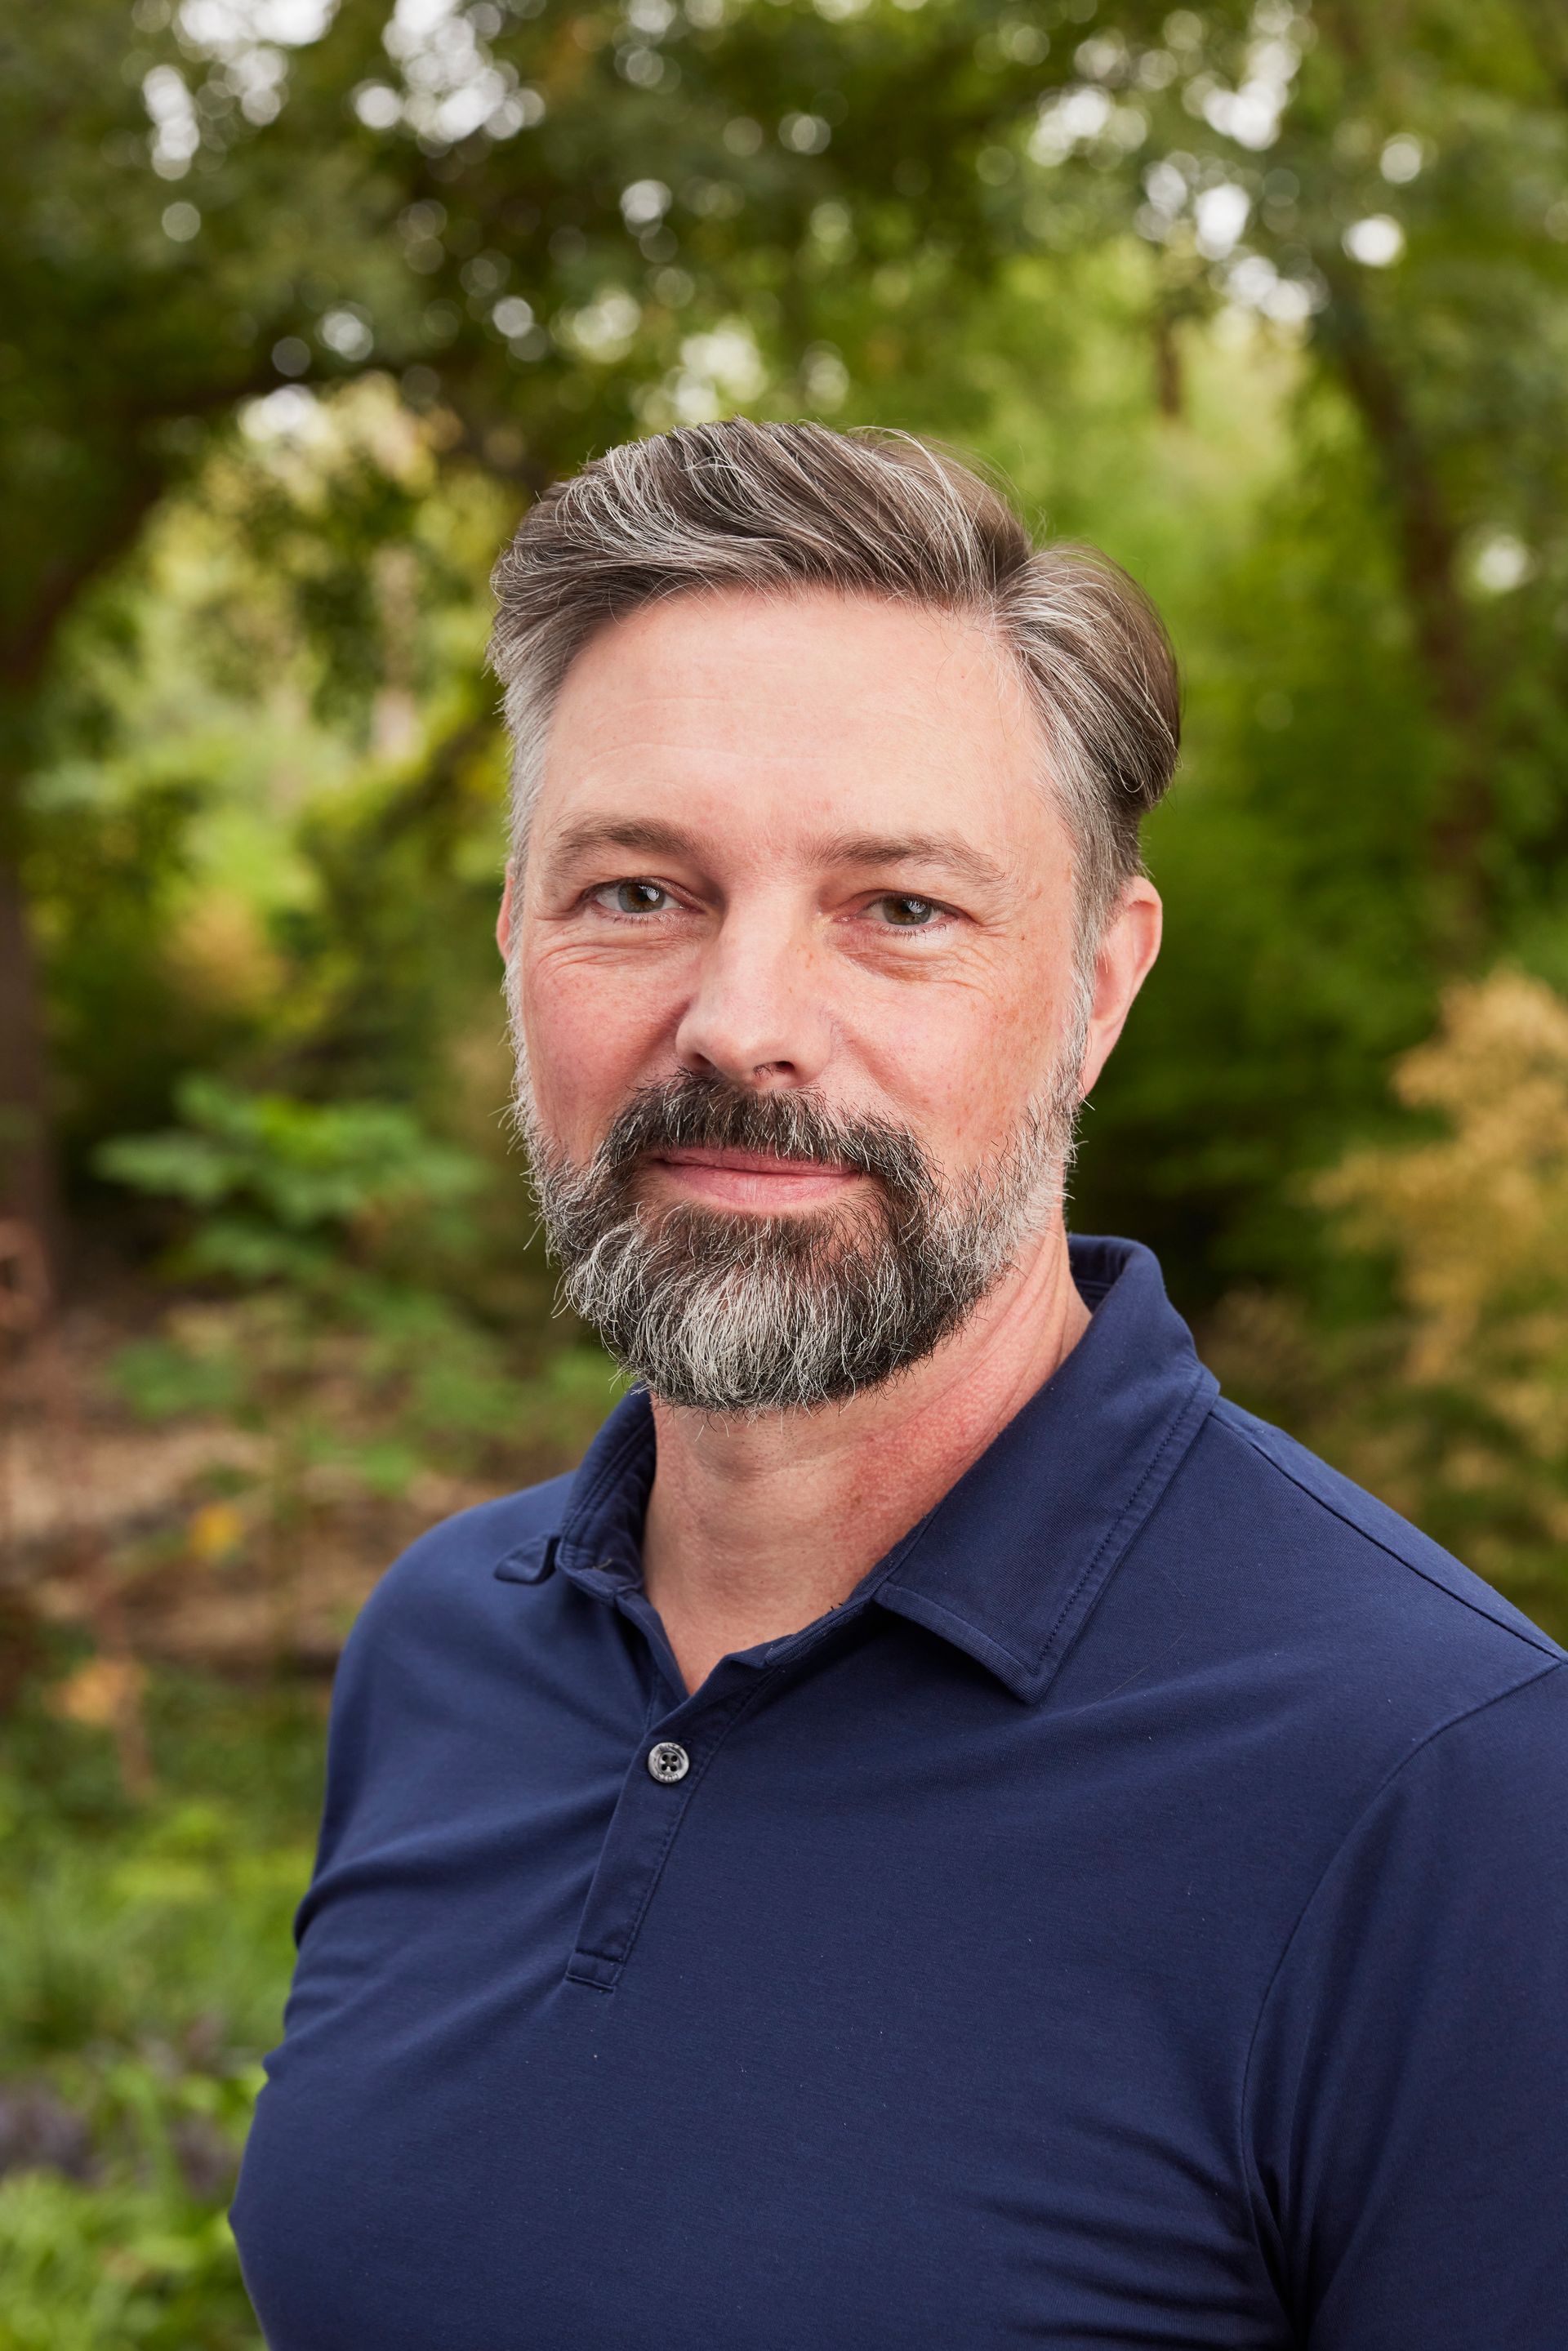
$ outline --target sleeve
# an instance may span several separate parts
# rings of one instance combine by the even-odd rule
[[[1385,1783],[1334,1859],[1298,1925],[1263,2005],[1249,2071],[1246,2117],[1261,2232],[1301,2342],[1313,2351],[1563,2351],[1568,2344],[1568,1667],[1559,1665],[1435,1733]]]
[[[297,1942],[316,1912],[316,1886],[361,1831],[376,1835],[413,1802],[429,1758],[419,1734],[425,1726],[465,1719],[476,1683],[492,1669],[513,1610],[505,1604],[517,1587],[497,1585],[493,1570],[511,1551],[551,1524],[566,1479],[469,1509],[429,1529],[395,1561],[370,1594],[347,1639],[333,1682],[323,1805],[310,1888],[295,1916]]]

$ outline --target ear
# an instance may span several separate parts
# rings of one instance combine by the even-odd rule
[[[1128,886],[1104,927],[1096,954],[1093,997],[1081,1083],[1084,1096],[1092,1088],[1121,1033],[1131,1007],[1159,952],[1163,925],[1163,907],[1158,893],[1146,878],[1139,875]]]
[[[496,926],[497,943],[504,963],[508,959],[513,931],[517,872],[514,864],[509,861],[506,870],[505,883]]]

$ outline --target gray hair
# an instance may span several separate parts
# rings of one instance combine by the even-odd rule
[[[765,1092],[686,1071],[643,1087],[623,1106],[591,1162],[578,1166],[542,1128],[525,1078],[517,1102],[547,1236],[563,1269],[560,1300],[595,1328],[621,1365],[667,1402],[712,1414],[750,1414],[814,1408],[878,1384],[919,1361],[964,1322],[1057,1210],[1072,1151],[1082,1039],[1072,1033],[1008,1144],[966,1178],[946,1178],[913,1134],[888,1120],[836,1113],[813,1089]],[[849,1212],[763,1217],[682,1206],[651,1210],[632,1185],[648,1151],[683,1143],[772,1152],[781,1157],[836,1163],[877,1178],[876,1196]]]
[[[912,604],[973,618],[1015,659],[1040,726],[1061,807],[1073,841],[1079,921],[1092,939],[1141,865],[1139,822],[1167,789],[1178,752],[1180,713],[1175,659],[1158,614],[1132,580],[1095,549],[1061,543],[1038,549],[1004,496],[966,466],[911,436],[732,418],[617,446],[545,493],[529,510],[493,575],[498,608],[490,651],[514,747],[511,852],[520,861],[542,769],[549,723],[570,664],[600,626],[675,594],[728,590],[779,594],[816,589]]]

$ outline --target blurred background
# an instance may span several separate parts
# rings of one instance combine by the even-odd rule
[[[540,485],[626,435],[735,412],[931,432],[996,466],[1045,528],[1098,541],[1148,585],[1170,620],[1186,675],[1188,749],[1147,852],[1170,908],[1166,954],[1091,1108],[1073,1220],[1147,1239],[1228,1386],[1420,1520],[1561,1635],[1568,1625],[1568,26],[1557,0],[1231,0],[1193,9],[1084,0],[55,0],[0,35],[0,2351],[255,2351],[223,2209],[289,1969],[288,1919],[308,1868],[332,1662],[369,1583],[435,1516],[570,1462],[612,1398],[610,1366],[560,1320],[500,1114],[508,1086],[491,927],[500,868],[504,754],[482,661],[492,558]]]

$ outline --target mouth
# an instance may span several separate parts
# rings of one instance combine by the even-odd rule
[[[728,1148],[679,1147],[653,1152],[643,1164],[665,1195],[727,1209],[766,1213],[807,1209],[842,1199],[852,1187],[866,1180],[860,1171],[831,1162],[786,1158],[767,1153]]]

